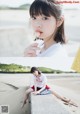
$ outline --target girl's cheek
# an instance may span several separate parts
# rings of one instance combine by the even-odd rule
[[[37,28],[36,27],[36,23],[33,22],[32,25],[33,29]]]
[[[35,23],[32,19],[31,22],[30,22],[32,27],[34,27]]]

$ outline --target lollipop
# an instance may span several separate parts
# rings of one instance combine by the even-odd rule
[[[43,47],[44,47],[44,41],[40,38],[39,37],[41,33],[38,31],[36,33],[37,38],[35,42],[36,43],[38,43],[38,48],[40,48],[36,50],[36,55],[38,55]]]

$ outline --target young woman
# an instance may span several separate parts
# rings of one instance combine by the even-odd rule
[[[33,74],[32,80],[31,78],[32,82],[31,87],[26,91],[24,100],[22,108],[24,105],[25,105],[30,93],[33,92],[33,94],[38,95],[51,94],[53,94],[55,96],[59,99],[67,103],[69,103],[75,106],[77,105],[75,104],[71,101],[71,100],[64,97],[62,97],[52,90],[50,88],[47,84],[47,80],[46,76],[42,73],[40,73],[42,72],[35,67],[32,67],[31,69],[31,73]]]
[[[58,3],[57,4],[55,0],[36,0],[31,4],[30,9],[30,19],[32,27],[34,31],[35,32],[38,39],[43,40],[42,44],[43,46],[41,48],[39,47],[37,42],[32,44],[28,47],[25,49],[24,56],[29,57],[47,57],[58,56],[63,57],[67,56],[66,52],[63,45],[61,44],[65,44],[66,40],[65,41],[64,26],[64,17],[62,15],[61,7]],[[39,52],[37,55],[37,50],[39,50]]]

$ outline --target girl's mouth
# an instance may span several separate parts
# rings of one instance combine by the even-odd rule
[[[36,36],[39,37],[40,37],[43,32],[39,31],[36,31]]]

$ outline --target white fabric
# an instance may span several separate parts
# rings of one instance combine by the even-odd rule
[[[45,59],[46,63],[44,63],[43,62],[43,66],[45,64],[45,67],[54,68],[52,69],[58,70],[67,71],[71,71],[71,67],[73,59],[69,57],[66,49],[66,45],[63,45],[59,43],[57,43],[53,45],[43,52],[36,57],[44,57],[43,60]]]
[[[56,56],[54,57],[60,56],[58,57],[63,57],[67,56],[66,50],[64,46],[62,44],[58,43],[57,43],[55,44],[54,44],[48,48],[48,49],[43,52],[37,55],[39,56],[36,57],[53,57]]]
[[[45,75],[41,73],[41,76],[39,77],[35,77],[37,76],[32,75],[31,80],[31,86],[30,84],[31,88],[34,84],[35,85],[36,82],[36,86],[42,88],[44,85],[45,84],[47,83],[47,79]]]

